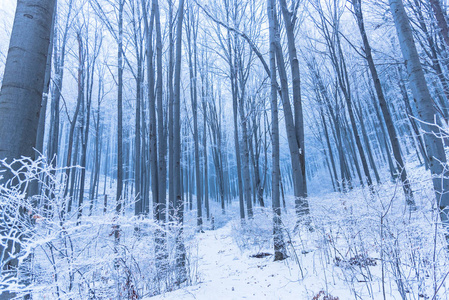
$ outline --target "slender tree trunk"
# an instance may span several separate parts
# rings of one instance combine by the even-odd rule
[[[89,215],[92,215],[94,200],[94,198],[96,203],[98,200],[98,192],[99,184],[100,168],[101,158],[100,154],[101,148],[101,138],[103,127],[100,123],[100,108],[101,100],[103,96],[103,86],[102,79],[100,76],[99,80],[97,108],[96,116],[95,141],[95,147],[94,172],[92,172],[93,176],[92,175],[93,182],[91,182],[90,195],[91,202],[90,204]]]
[[[371,148],[368,136],[363,118],[363,113],[362,108],[359,101],[359,105],[354,107],[359,120],[360,125],[363,139],[367,153],[369,162],[374,173],[377,184],[381,184],[380,179],[378,171],[375,163],[374,160]]]
[[[176,54],[174,78],[174,92],[173,115],[173,148],[171,149],[173,152],[173,177],[170,179],[173,181],[174,191],[174,206],[176,213],[177,222],[180,227],[176,237],[176,276],[178,284],[179,284],[187,280],[186,259],[186,254],[183,239],[184,203],[182,195],[181,182],[181,116],[180,112],[181,62],[182,55],[181,51],[182,35],[182,28],[184,13],[184,0],[179,0],[178,17],[176,35]]]
[[[146,16],[146,12],[144,12],[144,19],[146,23],[147,41],[146,40],[147,62],[148,97],[149,101],[149,147],[150,169],[151,186],[153,207],[154,220],[161,220],[159,197],[158,161],[157,146],[157,127],[156,110],[155,85],[155,76],[153,61],[153,56],[154,52],[153,47],[153,32],[156,10],[156,2],[153,1],[151,10],[151,14],[149,24]]]
[[[172,0],[169,0],[168,7],[169,5],[169,61],[168,84],[169,97],[168,118],[168,131],[169,149],[174,149],[174,131],[173,127],[174,121],[173,113],[174,105],[174,84],[173,80],[175,60],[174,55],[173,29],[174,25],[173,16],[173,4]],[[175,217],[175,201],[174,181],[172,180],[174,177],[174,151],[168,151],[169,158],[168,177],[169,177],[168,188],[169,217],[172,221]]]
[[[294,183],[295,205],[296,213],[298,217],[298,222],[305,215],[309,214],[309,210],[307,200],[303,198],[304,192],[302,173],[298,143],[297,134],[290,102],[288,88],[288,79],[285,67],[285,63],[284,61],[282,47],[280,43],[280,35],[278,31],[275,31],[274,41],[276,48],[276,58],[279,75],[281,83],[281,95],[284,113],[287,136],[291,159],[293,183]],[[272,16],[273,18],[274,26],[279,29],[276,13]]]
[[[208,162],[207,139],[207,106],[205,97],[206,97],[203,84],[204,84],[204,80],[203,79],[202,90],[202,97],[203,119],[203,154],[204,158],[203,163],[203,169],[204,175],[203,179],[204,187],[204,200],[206,211],[206,215],[208,222],[210,219],[209,193],[208,180],[209,180],[208,175]]]
[[[193,123],[194,154],[195,168],[196,199],[197,211],[197,226],[199,231],[201,231],[202,223],[202,192],[201,183],[200,164],[199,143],[198,120],[198,100],[197,77],[197,41],[198,21],[195,17],[192,7],[189,5],[187,17],[187,40],[189,63],[190,88],[191,108],[192,106]]]
[[[304,130],[300,82],[300,78],[299,63],[296,50],[294,33],[295,29],[295,16],[288,10],[286,0],[280,0],[280,4],[285,25],[285,30],[287,38],[289,58],[292,77],[293,96],[294,116],[295,120],[294,121],[296,135],[297,145],[299,149],[299,160],[300,166],[299,178],[297,178],[299,190],[296,196],[301,198],[300,202],[303,207],[304,212],[308,214],[308,203],[306,199],[307,195],[306,173],[305,158]]]
[[[242,139],[241,143],[243,147],[243,154],[241,158],[243,162],[242,163],[242,175],[244,183],[243,188],[247,211],[247,215],[249,219],[253,218],[253,214],[251,192],[251,183],[250,172],[248,140],[247,117],[244,108],[244,100],[245,96],[244,89],[244,83],[242,83],[242,78],[240,78],[240,87],[241,93],[240,100],[238,105],[240,118],[242,131]],[[244,68],[236,60],[235,64],[239,69]],[[234,52],[237,53],[237,51]]]
[[[140,55],[140,51],[136,50],[137,60],[136,92],[136,108],[135,112],[136,116],[135,123],[135,157],[134,161],[135,191],[135,215],[138,216],[143,213],[143,207],[141,185],[141,177],[142,173],[141,168],[141,101],[142,89],[141,85],[142,81],[142,63]],[[139,47],[136,44],[136,49]]]
[[[118,218],[122,210],[123,192],[123,20],[124,0],[119,0],[118,31],[118,79],[117,102],[117,166],[116,199],[115,213]],[[115,241],[114,248],[114,252],[118,253],[118,244],[120,240],[120,229],[119,225],[114,225],[114,235]],[[118,268],[118,262],[115,262],[116,268]]]
[[[61,95],[64,71],[65,51],[67,40],[71,14],[72,0],[70,0],[68,6],[68,14],[65,29],[62,35],[61,46],[58,45],[58,34],[55,23],[54,43],[54,70],[55,76],[52,92],[51,114],[49,140],[48,138],[47,156],[50,160],[53,166],[56,166],[57,162],[57,156],[59,149],[59,139],[58,139],[60,132],[59,128],[60,122],[60,104],[59,106]],[[57,8],[55,12],[57,19]],[[57,22],[56,18],[54,22]]]
[[[87,79],[87,93],[85,98],[86,100],[86,111],[82,114],[86,117],[83,121],[83,127],[84,131],[82,134],[82,145],[81,164],[80,163],[81,168],[80,190],[78,206],[78,215],[77,219],[79,224],[82,214],[85,182],[86,173],[86,169],[87,149],[89,137],[90,119],[91,107],[92,99],[93,77],[94,75],[95,57],[94,58],[91,66],[88,66],[86,75]],[[94,201],[91,198],[90,201]]]
[[[401,93],[405,105],[408,118],[416,137],[417,138],[420,152],[423,157],[425,165],[426,170],[430,169],[429,168],[429,160],[426,152],[426,148],[416,120],[413,113],[408,95],[407,90],[404,83],[402,78],[400,69],[398,67],[398,73],[399,79],[398,83]]]
[[[395,160],[399,171],[403,189],[406,199],[407,204],[414,205],[413,193],[407,175],[404,162],[401,154],[399,140],[386,100],[384,96],[382,88],[375,64],[372,56],[371,47],[369,43],[365,29],[361,5],[361,0],[355,0],[353,3],[356,16],[357,22],[362,39],[364,47],[363,47],[375,88],[384,119],[386,124],[388,133],[392,147]]]
[[[275,261],[286,259],[286,254],[285,245],[283,237],[281,216],[280,199],[280,170],[279,159],[280,161],[279,144],[278,105],[277,100],[276,73],[276,45],[275,43],[277,27],[274,21],[274,16],[276,12],[275,5],[275,0],[267,0],[267,5],[270,36],[270,48],[271,94],[272,140],[272,196],[273,218],[273,235],[274,241]]]
[[[233,111],[234,138],[235,151],[237,170],[237,176],[238,190],[239,200],[240,216],[241,220],[245,220],[244,199],[244,193],[242,173],[242,169],[240,147],[240,143],[238,125],[238,88],[236,80],[237,75],[236,72],[233,58],[233,52],[231,46],[230,37],[230,33],[228,30],[228,49],[229,59],[230,75],[232,95]]]
[[[326,144],[328,148],[330,160],[331,161],[332,169],[334,176],[336,184],[337,190],[340,191],[340,186],[337,173],[331,145],[328,130],[327,125],[325,120],[324,113],[321,107],[320,108],[320,113],[324,130],[325,140],[326,138]]]
[[[159,221],[165,222],[166,214],[166,177],[167,173],[166,162],[167,144],[166,133],[164,129],[164,120],[163,97],[163,71],[162,60],[163,56],[161,27],[160,20],[160,12],[158,0],[154,0],[153,2],[155,6],[155,17],[156,39],[156,57],[157,71],[156,90],[158,122],[158,136],[159,140],[158,153],[158,183],[159,187],[158,192],[159,199],[158,201],[160,213],[159,214]]]
[[[68,186],[69,178],[71,179],[70,188],[70,193],[66,210],[68,213],[72,211],[73,191],[73,187],[76,169],[70,167],[76,164],[71,161],[76,162],[78,147],[78,133],[75,142],[75,153],[72,159],[73,142],[75,131],[77,124],[79,113],[81,108],[83,93],[83,72],[84,64],[82,52],[82,45],[79,39],[78,60],[78,89],[77,104],[75,110],[74,116],[71,122],[69,134],[69,138],[67,154],[66,169],[65,174],[64,199],[69,192]],[[64,214],[64,208],[63,211]]]
[[[446,19],[445,14],[444,14],[440,4],[440,0],[429,0],[430,3],[433,11],[434,11],[435,17],[437,21],[438,26],[440,27],[441,33],[446,44],[449,48],[449,28]]]

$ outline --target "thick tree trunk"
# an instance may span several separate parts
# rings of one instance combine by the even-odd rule
[[[411,29],[407,15],[403,5],[402,0],[389,0],[390,7],[392,12],[398,36],[401,49],[406,65],[412,91],[417,103],[418,111],[418,118],[423,121],[422,126],[425,132],[425,142],[430,168],[433,178],[433,184],[440,213],[441,220],[445,229],[446,238],[448,236],[449,221],[448,218],[449,194],[449,181],[447,172],[443,166],[447,161],[442,140],[438,138],[440,131],[435,122],[435,112],[433,106],[433,101],[430,94],[414,41]]]
[[[37,128],[42,97],[47,58],[51,32],[52,20],[55,4],[55,0],[18,0],[4,73],[0,95],[0,159],[11,161],[22,156],[34,158],[34,147],[36,142]],[[20,258],[15,255],[20,252],[20,241],[14,239],[1,243],[0,248],[1,268],[1,275],[8,278],[17,276],[17,269]],[[0,222],[0,234],[7,237],[10,224],[6,224],[3,218]],[[0,294],[1,299],[10,299],[15,297],[14,293],[4,290]],[[22,274],[25,278],[18,278],[25,284],[29,284],[30,274]],[[11,178],[12,174],[8,172],[3,174],[2,183]],[[18,232],[16,237],[20,239],[26,238]]]
[[[0,114],[1,129],[0,136],[0,158],[14,159],[21,156],[34,157],[34,147],[36,143],[37,127],[44,86],[44,82],[51,31],[53,13],[55,4],[54,0],[39,1],[35,0],[19,0],[17,6],[5,68],[1,91]]]

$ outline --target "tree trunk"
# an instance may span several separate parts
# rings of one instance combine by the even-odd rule
[[[274,21],[275,9],[275,0],[267,0],[267,5],[269,25],[270,47],[271,100],[271,110],[272,124],[271,128],[272,136],[272,197],[273,219],[273,235],[274,241],[275,261],[287,259],[285,245],[283,237],[281,216],[280,199],[280,165],[279,134],[277,92],[276,81],[276,46],[275,42],[277,27]]]
[[[158,122],[158,136],[159,140],[158,151],[158,192],[159,200],[158,198],[159,210],[159,221],[165,222],[166,216],[166,176],[167,172],[166,163],[167,144],[166,133],[164,129],[163,91],[163,71],[162,60],[163,56],[161,28],[160,21],[160,12],[158,0],[154,0],[153,2],[155,6],[155,17],[156,39],[156,60],[157,68],[156,91]]]
[[[141,101],[142,89],[141,85],[142,81],[142,68],[141,53],[137,50],[136,50],[137,62],[136,90],[135,130],[135,157],[134,161],[135,191],[135,208],[134,212],[137,217],[143,213],[143,207],[141,185],[141,177],[142,173],[141,168]],[[136,49],[138,49],[138,47],[136,44]]]
[[[440,213],[441,220],[445,229],[446,238],[448,238],[447,230],[449,227],[448,213],[449,197],[449,181],[447,172],[444,167],[447,161],[442,140],[438,138],[440,131],[435,122],[435,112],[433,106],[433,101],[430,94],[414,41],[411,29],[407,15],[403,5],[402,0],[389,0],[390,7],[392,12],[399,40],[400,46],[406,65],[412,91],[417,103],[418,111],[418,118],[423,121],[422,126],[425,132],[425,142],[430,168],[433,178],[433,184]]]
[[[189,5],[187,17],[187,39],[190,83],[190,93],[193,121],[194,156],[195,166],[196,199],[197,211],[197,226],[200,232],[202,228],[202,192],[201,183],[200,164],[199,143],[198,120],[198,100],[197,77],[197,41],[198,21],[194,14],[194,12]]]
[[[304,207],[303,210],[308,214],[308,204],[306,199],[307,195],[306,173],[305,158],[304,130],[300,82],[300,78],[299,63],[296,50],[294,33],[295,29],[295,24],[293,20],[294,15],[288,10],[286,0],[280,0],[280,4],[283,16],[288,45],[288,50],[291,70],[293,94],[294,118],[294,122],[297,142],[299,150],[299,160],[300,166],[299,178],[297,178],[299,190],[296,196],[301,198],[301,203]]]
[[[35,147],[40,107],[44,85],[44,78],[51,32],[52,20],[55,4],[55,0],[18,0],[5,67],[0,94],[0,159],[7,159],[9,162],[22,156],[34,158],[34,145]],[[18,244],[14,239],[0,245],[1,261],[1,274],[7,278],[16,277],[19,257],[14,257],[20,250],[20,241]],[[0,232],[2,236],[6,236],[10,226],[3,219],[0,223]],[[10,299],[15,297],[14,293],[3,290],[0,295],[1,299]],[[12,173],[3,173],[2,183],[11,178]],[[29,274],[23,274],[24,278],[18,279],[26,283],[30,283]],[[17,235],[22,239],[26,238],[18,232]]]
[[[173,151],[173,177],[169,179],[173,180],[174,194],[174,208],[176,212],[176,217],[179,228],[176,237],[176,276],[178,284],[179,284],[187,280],[186,259],[186,254],[183,239],[184,204],[181,187],[181,122],[180,106],[181,68],[182,27],[184,14],[184,0],[179,0],[178,17],[176,35],[176,54],[174,78],[174,92],[173,115],[173,148],[170,149]]]
[[[202,97],[203,119],[203,152],[204,160],[203,169],[204,175],[203,179],[204,187],[204,200],[206,211],[206,215],[208,222],[210,219],[209,193],[208,180],[209,180],[208,175],[208,162],[207,139],[207,106],[205,97],[206,97],[203,84],[204,84],[203,75],[202,77]]]
[[[440,0],[429,0],[430,3],[433,11],[434,11],[435,17],[437,21],[438,26],[440,27],[441,33],[446,44],[449,48],[449,28],[444,14],[440,4]]]
[[[116,212],[117,218],[120,214],[122,209],[123,191],[123,20],[124,0],[119,0],[118,33],[118,79],[117,102],[117,166],[116,199],[115,214]],[[119,225],[114,225],[114,239],[115,237],[114,252],[118,251],[117,247],[120,239],[120,229]],[[115,266],[118,266],[117,261]]]
[[[290,102],[289,98],[288,81],[283,54],[282,47],[280,43],[280,35],[278,31],[275,31],[274,41],[276,48],[276,58],[281,85],[281,95],[284,112],[286,130],[291,159],[293,183],[294,183],[295,205],[296,213],[298,217],[298,222],[305,215],[309,214],[309,209],[307,200],[303,198],[304,192],[302,173],[298,143],[297,134]],[[276,13],[272,16],[275,28],[279,28]]]
[[[363,47],[369,67],[379,102],[386,125],[392,147],[398,170],[399,170],[403,189],[406,199],[407,204],[414,205],[413,193],[408,180],[407,174],[401,153],[399,141],[395,127],[386,101],[373,59],[370,45],[366,34],[363,17],[361,6],[361,0],[355,0],[353,3],[357,22],[362,39],[364,47]]]

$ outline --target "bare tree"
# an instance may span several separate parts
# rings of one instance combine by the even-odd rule
[[[270,46],[270,60],[271,82],[271,111],[272,123],[271,127],[272,133],[272,192],[273,222],[273,231],[275,256],[274,260],[284,260],[286,257],[285,247],[282,230],[280,199],[280,183],[279,148],[279,129],[277,96],[276,77],[276,31],[278,30],[274,19],[276,16],[275,0],[267,0],[267,8],[269,24]]]
[[[446,230],[449,226],[448,212],[449,206],[449,180],[447,172],[444,166],[447,161],[441,136],[441,129],[435,123],[435,112],[430,94],[413,37],[408,17],[403,5],[402,0],[389,0],[390,7],[392,12],[402,54],[405,61],[412,91],[418,107],[418,117],[422,123],[421,125],[425,132],[425,140],[426,150],[433,179],[433,184],[440,213],[441,220]],[[446,238],[449,238],[447,231]]]
[[[36,142],[37,128],[42,97],[49,44],[51,34],[52,20],[55,4],[55,0],[18,0],[14,21],[0,94],[0,159],[6,159],[10,162],[23,156],[28,157],[34,157],[34,147]],[[1,276],[16,276],[19,260],[16,254],[20,252],[20,239],[26,238],[17,232],[18,241],[9,239],[0,243],[0,252],[2,265]],[[11,220],[3,219],[0,223],[0,230],[1,236],[8,228],[8,222]],[[15,297],[14,293],[3,290],[0,296],[3,299],[10,299]],[[3,174],[2,184],[12,177],[10,173]],[[27,280],[26,275],[22,280]]]
[[[363,48],[375,88],[385,122],[392,147],[394,156],[400,176],[404,193],[408,204],[410,205],[414,205],[413,193],[408,178],[401,152],[399,141],[396,130],[394,126],[391,114],[383,92],[381,84],[373,58],[370,44],[366,33],[362,11],[362,4],[361,0],[353,0],[354,12],[362,39],[364,47]],[[361,118],[359,122],[363,122]]]
[[[176,55],[174,77],[174,92],[173,115],[173,129],[174,135],[172,152],[173,150],[173,177],[169,179],[174,182],[174,208],[176,212],[177,221],[180,227],[176,237],[176,270],[177,282],[181,283],[187,280],[186,261],[186,257],[185,248],[183,240],[183,230],[182,230],[184,215],[184,203],[181,185],[181,116],[180,112],[181,98],[180,92],[181,82],[182,34],[182,29],[184,13],[184,0],[180,0],[178,8],[178,16],[176,32],[176,42],[175,53]]]

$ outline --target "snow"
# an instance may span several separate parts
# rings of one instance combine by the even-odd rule
[[[236,227],[240,227],[237,221],[231,221],[226,226],[214,231],[207,231],[197,237],[198,243],[198,269],[199,283],[195,285],[146,299],[224,299],[311,299],[323,290],[342,300],[352,298],[351,291],[348,285],[344,283],[344,277],[337,266],[325,263],[324,252],[316,248],[294,254],[290,252],[290,258],[284,261],[274,262],[272,255],[261,258],[255,258],[251,256],[265,251],[254,251],[258,247],[253,247],[242,251],[236,242]],[[301,271],[295,260],[295,255],[299,255],[300,263],[304,273],[304,279],[302,279]],[[392,294],[390,290],[389,299],[401,299],[398,293]],[[378,289],[374,299],[381,299],[380,289]],[[359,283],[360,287],[366,283]]]
[[[215,299],[289,299],[298,298],[298,268],[285,262],[273,262],[272,255],[264,258],[252,258],[247,251],[241,252],[232,237],[232,221],[225,226],[215,231],[208,231],[198,236],[198,254],[199,262],[198,271],[200,278],[200,284],[157,296],[150,299],[211,299],[211,296]]]
[[[290,299],[294,300],[351,299],[437,299],[449,299],[447,276],[449,269],[446,247],[441,234],[437,233],[440,229],[430,182],[420,169],[414,168],[410,176],[413,180],[417,210],[410,214],[398,182],[386,182],[376,187],[373,195],[367,189],[357,188],[345,194],[329,193],[309,198],[314,227],[313,233],[305,225],[294,231],[296,220],[293,206],[283,210],[283,221],[289,259],[274,263],[272,255],[256,259],[252,255],[263,253],[272,253],[272,223],[269,209],[256,209],[254,218],[242,225],[237,216],[222,227],[213,231],[209,229],[193,238],[198,242],[196,253],[192,253],[193,285],[145,299],[214,299]],[[290,195],[286,200],[290,204],[294,202]]]
[[[428,174],[419,166],[410,171],[417,208],[411,213],[398,183],[385,181],[370,193],[368,189],[359,187],[345,193],[326,193],[309,197],[313,231],[303,224],[297,225],[293,196],[286,196],[287,207],[281,211],[288,259],[274,263],[272,254],[257,259],[256,254],[273,253],[271,208],[254,208],[254,218],[243,223],[239,220],[237,200],[228,206],[224,215],[218,202],[210,201],[216,229],[211,230],[211,223],[205,220],[202,234],[196,231],[196,209],[185,211],[184,240],[188,262],[188,281],[178,286],[174,265],[176,254],[175,244],[177,228],[175,224],[167,225],[168,276],[160,279],[155,258],[155,230],[165,230],[149,219],[130,218],[133,214],[132,200],[128,199],[124,216],[117,217],[111,204],[107,213],[103,215],[101,201],[94,206],[93,215],[88,217],[88,201],[79,227],[76,221],[76,211],[69,215],[62,228],[58,219],[42,219],[33,229],[36,238],[27,245],[26,252],[33,252],[34,268],[33,296],[37,299],[53,299],[60,294],[59,299],[87,299],[91,286],[98,299],[119,298],[118,293],[137,293],[145,299],[271,299],[319,300],[368,299],[433,299],[438,300],[449,299],[449,257],[435,206],[435,200]],[[45,174],[54,180],[60,176],[53,176],[49,166],[40,171],[40,162],[29,163],[24,172]],[[62,201],[62,188],[55,181],[55,205]],[[113,231],[116,224],[120,225],[121,235],[118,245],[114,239]],[[23,199],[14,194],[6,193],[10,198]],[[118,259],[122,262],[118,269],[115,263]],[[111,199],[113,190],[108,188]],[[54,249],[62,250],[53,254]],[[140,231],[136,236],[136,226]],[[267,206],[271,200],[267,197]]]

